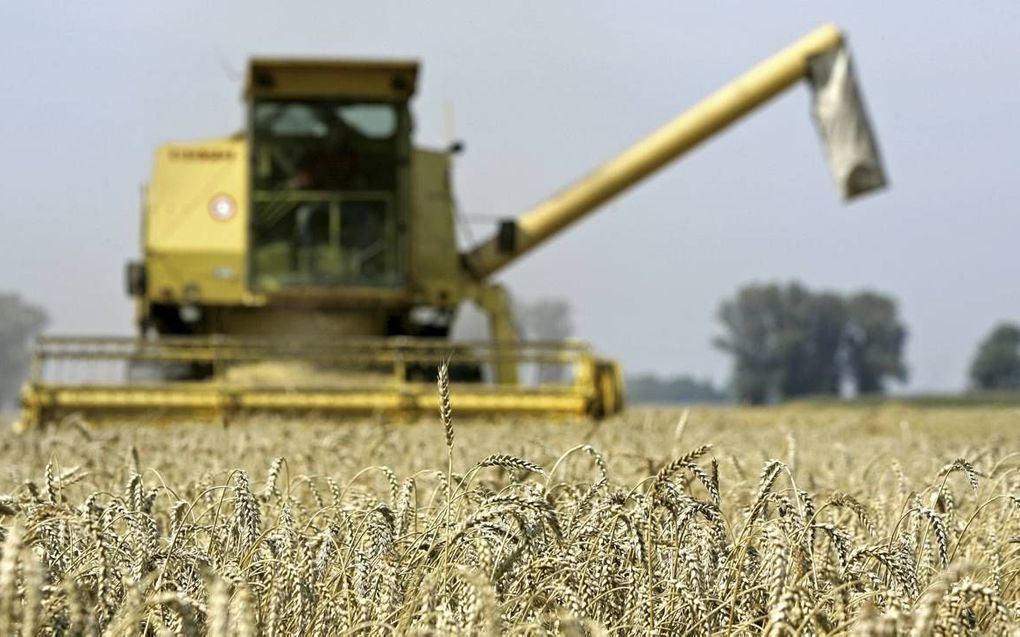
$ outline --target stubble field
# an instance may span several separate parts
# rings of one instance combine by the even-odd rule
[[[445,427],[440,415],[414,424],[298,422],[264,419],[221,426],[99,426],[72,417],[59,428],[0,437],[0,634],[209,634],[213,635],[452,634],[839,634],[1012,634],[1020,625],[1020,411],[1011,407],[938,409],[793,406],[771,409],[634,410],[601,424],[458,420],[454,395],[452,421]]]

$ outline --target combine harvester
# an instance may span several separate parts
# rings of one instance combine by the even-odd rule
[[[788,88],[806,79],[813,89],[813,112],[843,197],[850,198],[886,183],[840,31],[827,25],[798,40],[569,187],[519,217],[502,221],[495,236],[461,253],[457,246],[454,200],[450,180],[452,149],[429,150],[413,146],[409,101],[415,91],[417,64],[409,61],[252,60],[245,90],[247,128],[237,135],[203,142],[166,144],[159,149],[142,208],[142,260],[127,267],[128,288],[136,303],[137,337],[45,337],[37,342],[31,376],[23,392],[21,427],[30,427],[80,411],[88,418],[151,416],[165,419],[222,418],[249,412],[412,415],[436,410],[435,367],[449,357],[456,411],[462,414],[527,414],[604,417],[623,408],[621,368],[577,342],[531,343],[519,340],[505,290],[491,280],[501,269]],[[447,340],[457,309],[471,300],[488,316],[492,342],[463,343]],[[541,370],[554,365],[572,371],[563,382],[545,382]]]

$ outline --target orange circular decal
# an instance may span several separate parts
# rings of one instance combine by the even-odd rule
[[[209,212],[212,218],[218,221],[225,222],[230,220],[235,216],[237,209],[236,201],[230,195],[224,194],[218,194],[211,199],[209,203]]]

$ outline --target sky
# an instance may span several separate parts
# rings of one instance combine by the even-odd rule
[[[576,333],[632,372],[685,373],[725,381],[731,362],[712,347],[718,303],[746,283],[798,280],[813,288],[852,291],[871,288],[895,296],[910,332],[906,356],[912,375],[905,391],[949,391],[962,388],[977,342],[1000,320],[1020,320],[1016,146],[1020,138],[1020,84],[1014,81],[1020,50],[1020,2],[906,2],[902,3],[734,2],[423,2],[111,1],[101,2],[5,2],[0,9],[0,184],[4,198],[0,239],[0,290],[12,290],[48,309],[53,333],[130,334],[132,307],[124,292],[123,263],[138,256],[139,196],[160,142],[227,135],[242,127],[241,83],[248,55],[415,57],[423,64],[414,109],[418,144],[445,145],[444,104],[451,104],[456,136],[467,144],[456,162],[455,188],[462,213],[478,218],[517,215],[606,160],[759,61],[823,22],[835,22],[846,31],[892,185],[887,191],[848,205],[840,202],[810,118],[807,87],[790,91],[503,272],[499,279],[524,301],[557,296],[572,303]],[[470,228],[476,238],[492,230],[484,224]]]

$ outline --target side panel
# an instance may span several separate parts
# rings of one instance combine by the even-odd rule
[[[412,163],[411,275],[413,282],[413,288],[417,301],[440,307],[455,305],[459,302],[461,276],[454,221],[452,194],[450,184],[450,169],[448,156],[444,153],[414,149]]]
[[[153,302],[178,303],[185,301],[200,304],[242,304],[246,297],[246,259],[248,223],[247,144],[243,139],[225,139],[193,143],[173,143],[162,146],[157,153],[153,177],[147,192],[144,244],[148,281],[148,295]]]

